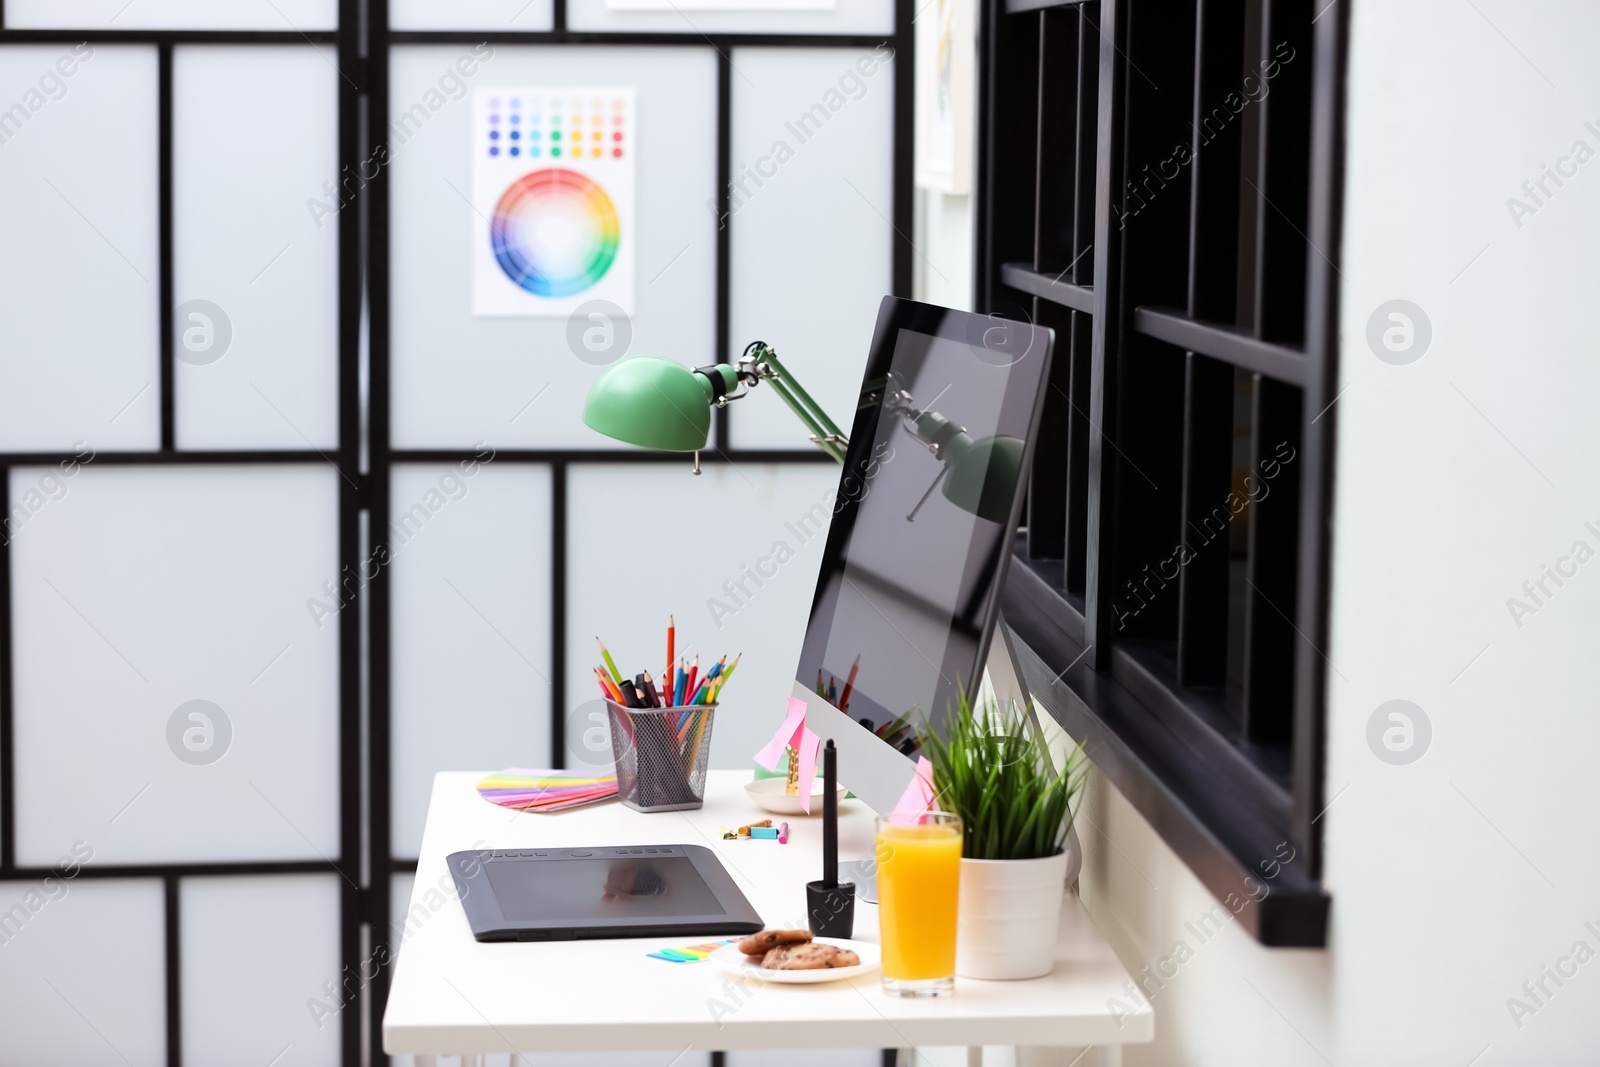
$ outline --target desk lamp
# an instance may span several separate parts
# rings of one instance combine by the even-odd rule
[[[623,442],[659,451],[693,452],[693,474],[700,474],[699,452],[709,440],[711,407],[724,408],[764,382],[776,392],[810,432],[810,440],[841,465],[850,441],[785,367],[772,347],[758,340],[748,345],[736,365],[716,364],[692,369],[662,357],[638,356],[612,365],[590,388],[582,418],[591,429]],[[976,439],[940,413],[918,409],[911,395],[893,374],[868,385],[863,404],[879,402],[878,389],[887,410],[901,418],[904,429],[944,464],[906,521],[912,521],[934,488],[943,482],[943,495],[956,507],[992,522],[1006,523],[1026,447],[1021,439],[1002,435]]]

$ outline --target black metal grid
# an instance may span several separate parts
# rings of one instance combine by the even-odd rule
[[[1335,335],[1345,10],[1302,0],[987,0],[982,21],[977,306],[992,312],[1026,315],[1058,331],[1048,420],[1032,472],[1027,530],[1006,593],[1007,622],[1020,641],[1019,662],[1034,691],[1221,900],[1240,899],[1271,870],[1279,841],[1296,851],[1260,900],[1237,916],[1263,944],[1322,945],[1329,900],[1319,881],[1327,547]],[[1245,432],[1246,469],[1259,472],[1281,444],[1296,453],[1218,538],[1195,536],[1238,486],[1233,435]],[[1178,544],[1191,548],[1175,574],[1166,569]]]
[[[895,295],[911,295],[913,0],[896,0],[893,36],[853,35],[568,32],[565,0],[553,0],[554,29],[530,33],[391,32],[386,0],[340,0],[338,31],[7,30],[0,0],[0,44],[80,42],[153,45],[158,51],[158,164],[160,379],[160,450],[98,453],[96,465],[334,464],[340,474],[338,550],[341,574],[354,573],[361,563],[361,511],[377,518],[389,514],[392,464],[470,459],[473,450],[396,450],[389,448],[390,228],[388,173],[383,168],[339,214],[338,447],[333,457],[314,450],[180,450],[175,446],[172,203],[172,47],[193,44],[335,45],[338,53],[338,162],[341,175],[356,170],[386,126],[390,49],[399,45],[458,43],[669,46],[715,50],[718,57],[717,163],[720,216],[726,220],[731,148],[731,47],[891,47],[895,50],[892,285]],[[391,876],[416,866],[390,854],[391,722],[391,591],[386,567],[367,585],[368,637],[366,710],[362,709],[361,604],[354,601],[340,611],[340,849],[331,869],[341,877],[340,957],[344,975],[355,974],[392,928]],[[552,469],[551,752],[558,766],[564,758],[567,489],[572,464],[682,463],[675,456],[631,450],[502,450],[496,462],[542,464]],[[182,878],[204,875],[261,875],[330,872],[322,860],[174,864],[96,864],[81,868],[78,878],[159,878],[164,898],[167,1062],[181,1067],[182,1049],[179,891]],[[40,880],[53,869],[20,867],[15,860],[11,565],[8,541],[0,541],[0,881]],[[366,986],[364,1002],[341,1011],[342,1058],[347,1067],[382,1063],[382,1017],[391,969],[386,963]],[[728,414],[716,412],[717,446],[702,457],[706,463],[829,463],[821,452],[728,448]],[[730,338],[728,225],[717,236],[715,315],[718,361],[727,361]],[[363,294],[370,310],[367,462],[363,465],[359,381]],[[63,453],[0,453],[0,503],[8,514],[10,468],[55,463],[73,458]]]

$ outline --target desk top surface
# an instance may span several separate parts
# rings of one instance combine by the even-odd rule
[[[956,995],[935,1001],[885,996],[878,975],[818,985],[782,986],[736,981],[709,963],[676,964],[646,956],[657,949],[715,939],[712,935],[558,942],[475,942],[444,862],[449,853],[467,849],[676,844],[700,844],[713,851],[769,926],[805,927],[805,882],[821,876],[821,818],[790,817],[790,841],[720,839],[719,829],[766,817],[745,794],[748,771],[712,771],[702,810],[644,814],[611,802],[554,814],[519,813],[484,802],[474,789],[484,772],[449,772],[436,775],[410,906],[394,925],[404,931],[384,1019],[384,1045],[390,1054],[787,1048],[1025,1045],[1087,1046],[1150,1041],[1154,1019],[1148,1004],[1128,995],[1128,975],[1073,893],[1065,894],[1054,973],[1041,979],[1007,982],[958,979]],[[872,812],[853,798],[840,807],[840,856],[846,861],[872,852]],[[857,902],[855,938],[877,942],[877,906]]]

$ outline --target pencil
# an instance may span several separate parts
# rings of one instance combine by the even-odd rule
[[[669,614],[669,624],[667,630],[667,640],[666,673],[663,677],[670,680],[672,676],[672,670],[675,659],[675,617]]]
[[[606,674],[604,669],[598,666],[594,668],[597,679],[608,697],[618,703],[625,703],[620,689]]]
[[[676,706],[681,705],[684,695],[686,675],[680,659],[677,668],[676,679],[673,689],[672,705]]]
[[[685,689],[686,695],[692,695],[696,689],[696,680],[699,668],[699,655],[697,653],[689,669]]]
[[[596,640],[606,666],[613,680],[620,688],[623,678],[606,646],[596,636]]]
[[[641,675],[643,687],[651,707],[658,708],[662,706],[662,701],[649,672],[645,672]]]
[[[596,680],[602,693],[603,698],[610,699],[612,694],[605,679],[601,677],[599,670],[595,669]]]
[[[728,669],[722,671],[722,678],[716,682],[718,691],[722,691],[722,686],[728,685],[728,680],[733,677],[733,673],[734,667],[738,667],[739,663],[739,657],[744,656],[744,653],[739,653],[739,656],[734,656],[732,664],[728,664]]]
[[[847,710],[848,702],[856,681],[859,669],[860,655],[858,654],[853,663],[849,673],[843,690],[840,696],[839,708],[842,712]]]

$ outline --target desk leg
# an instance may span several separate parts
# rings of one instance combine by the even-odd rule
[[[463,1054],[460,1058],[460,1067],[485,1067],[486,1057],[482,1055],[467,1055]]]
[[[1096,1067],[1121,1067],[1122,1059],[1120,1045],[1099,1046],[1096,1050]]]

